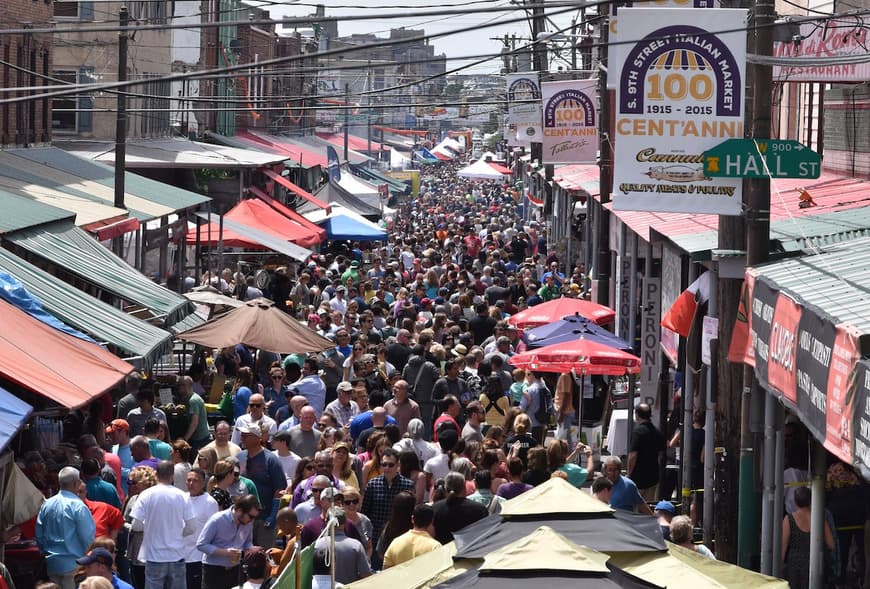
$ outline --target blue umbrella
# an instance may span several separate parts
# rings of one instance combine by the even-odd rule
[[[581,337],[585,339],[606,345],[624,351],[633,352],[632,345],[590,320],[578,315],[568,315],[560,320],[525,331],[523,335],[527,348],[532,349],[554,344],[572,341]]]

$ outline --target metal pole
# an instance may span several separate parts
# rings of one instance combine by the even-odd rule
[[[127,119],[126,106],[126,92],[122,89],[117,95],[114,176],[114,207],[121,209],[126,209],[125,202],[125,175]],[[119,10],[119,23],[122,28],[118,35],[118,69],[117,76],[119,82],[125,82],[127,78],[127,53],[128,37],[127,32],[123,28],[129,25],[129,14],[126,6],[121,6]],[[113,240],[113,250],[117,255],[121,256],[123,252],[123,235]]]
[[[627,319],[622,299],[623,293],[623,281],[626,279],[624,269],[624,265],[626,257],[627,228],[625,223],[619,222],[619,232],[620,236],[617,254],[615,290],[613,300],[613,307],[616,311],[617,317],[617,332],[620,337],[624,337],[627,333]]]
[[[713,513],[714,505],[714,490],[716,423],[715,419],[717,398],[718,340],[713,340],[710,344],[711,365],[707,371],[707,394],[705,424],[704,469],[703,515],[702,520],[705,545],[712,546]],[[710,296],[708,306],[710,315],[716,317],[718,313],[718,271],[711,271]]]
[[[638,349],[635,344],[637,337],[637,309],[639,308],[637,283],[638,263],[639,248],[638,247],[638,237],[636,233],[632,231],[631,235],[630,266],[628,279],[629,281],[629,297],[628,336],[627,341],[636,352]]]
[[[783,430],[784,420],[784,413],[781,407],[777,406],[775,424],[776,428],[775,435],[775,455],[774,478],[774,488],[772,530],[773,534],[771,551],[773,565],[771,575],[777,577],[781,575],[782,564],[781,559],[782,531],[784,484],[784,434]]]
[[[348,162],[349,140],[349,121],[350,113],[349,109],[350,103],[349,84],[345,82],[345,99],[344,122],[344,143],[343,147],[344,155],[344,160]]]
[[[635,384],[636,384],[634,375],[629,375],[627,397],[626,437],[626,456],[631,452],[631,445],[632,441],[635,398]]]
[[[775,422],[776,400],[768,391],[764,391],[764,431],[762,487],[761,546],[760,556],[761,560],[761,574],[772,574],[774,556],[772,552],[772,529],[775,523],[773,517],[775,450]]]
[[[810,546],[809,581],[809,589],[821,589],[824,585],[824,553],[825,547],[824,543],[825,507],[825,474],[826,452],[821,444],[813,441],[812,446],[813,457],[812,464],[812,483]]]
[[[685,367],[684,388],[681,395],[683,414],[680,443],[681,467],[681,492],[682,510],[684,514],[688,514],[690,510],[692,491],[691,461],[692,451],[692,428],[694,405],[694,398],[696,374],[686,360]],[[691,284],[697,279],[698,271],[696,264],[690,263],[688,271],[688,283]]]

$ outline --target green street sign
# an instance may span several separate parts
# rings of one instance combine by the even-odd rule
[[[703,153],[704,175],[708,177],[752,178],[794,178],[817,179],[821,173],[821,156],[798,141],[790,140],[758,139],[730,139]]]

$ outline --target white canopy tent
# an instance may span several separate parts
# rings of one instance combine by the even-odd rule
[[[499,180],[504,179],[504,175],[496,170],[486,162],[481,159],[457,172],[458,176],[471,179],[486,179]]]
[[[390,150],[390,166],[392,170],[402,170],[407,168],[411,163],[410,156],[395,148]]]

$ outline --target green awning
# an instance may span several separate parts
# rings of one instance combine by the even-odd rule
[[[170,330],[174,335],[201,325],[207,321],[206,319],[195,313],[191,313],[191,314],[171,326]]]
[[[4,236],[6,240],[57,265],[123,300],[143,306],[169,326],[182,319],[193,311],[193,306],[186,298],[153,282],[119,258],[80,228],[68,223],[54,223],[43,227],[23,230]]]
[[[387,184],[391,193],[399,195],[406,195],[410,194],[411,188],[409,184],[392,178],[387,177],[373,170],[361,166],[351,165],[353,172],[365,179],[376,184]]]
[[[38,299],[46,310],[65,323],[86,333],[98,341],[107,343],[140,360],[128,360],[139,368],[146,370],[163,355],[171,351],[172,337],[170,333],[126,313],[86,293],[47,273],[5,249],[0,248],[0,269],[17,278],[33,296]]]
[[[59,208],[32,200],[28,198],[0,189],[0,206],[4,212],[0,217],[0,233],[5,233],[48,223],[64,220],[72,222],[75,218],[75,214]]]

